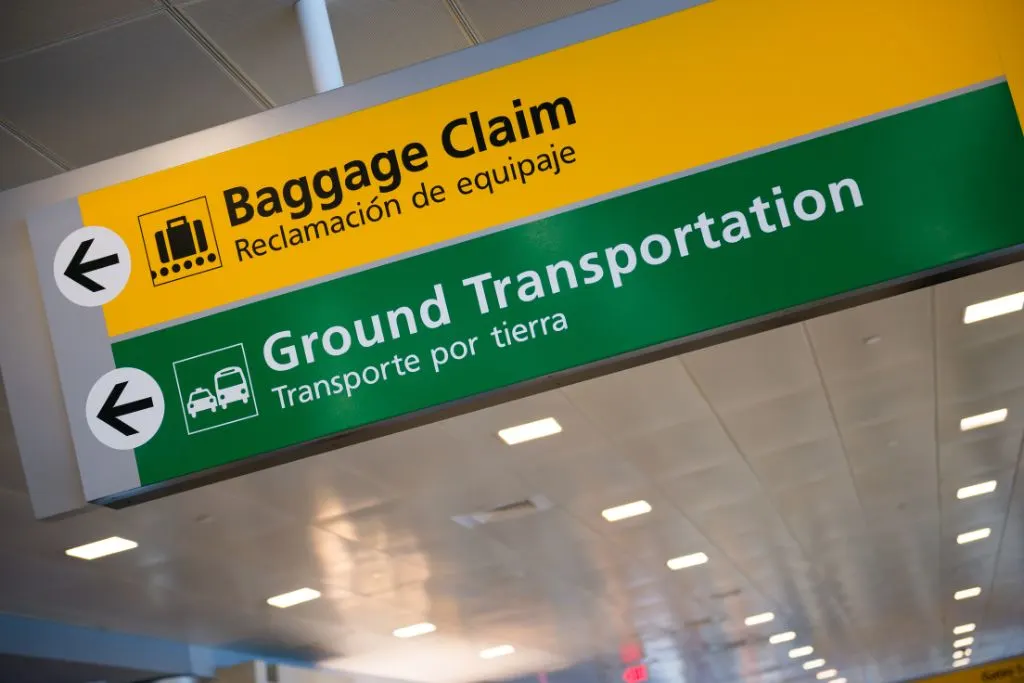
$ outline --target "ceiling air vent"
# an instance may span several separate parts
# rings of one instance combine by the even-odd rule
[[[552,505],[551,501],[540,494],[526,499],[498,506],[489,510],[475,512],[470,514],[454,516],[453,521],[467,528],[472,528],[483,525],[517,519],[550,509]]]

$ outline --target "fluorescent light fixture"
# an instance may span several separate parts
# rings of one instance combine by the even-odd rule
[[[989,537],[991,532],[991,528],[982,528],[974,531],[962,533],[957,536],[957,544],[964,544],[984,539]]]
[[[436,625],[426,622],[416,624],[396,629],[392,632],[394,636],[400,638],[410,638],[428,634],[436,631]]]
[[[772,612],[766,612],[754,615],[753,615],[746,618],[744,622],[747,627],[770,622],[774,620],[775,616]]]
[[[964,323],[969,324],[996,317],[1024,310],[1024,291],[1013,294],[973,304],[966,307],[964,313]]]
[[[560,424],[552,417],[543,419],[520,425],[500,430],[497,435],[508,445],[514,445],[556,434],[562,431]]]
[[[704,552],[698,552],[674,558],[667,561],[667,566],[673,571],[700,565],[708,562],[709,558]]]
[[[809,660],[802,665],[805,670],[812,670],[821,667],[825,665],[825,659],[820,659]]]
[[[974,632],[977,626],[973,623],[966,623],[954,627],[953,631],[954,635],[961,635]]]
[[[963,418],[960,422],[960,431],[968,431],[1000,423],[1006,420],[1009,411],[1005,408],[1000,409],[984,413]]]
[[[968,665],[970,662],[970,658],[962,658],[960,659],[954,660],[953,665],[956,668]]]
[[[974,637],[970,636],[968,637],[959,639],[953,642],[953,647],[956,649],[964,648],[969,646],[974,643]]]
[[[480,651],[479,656],[484,659],[492,659],[513,654],[516,651],[512,645],[504,644],[505,645],[496,646]]]
[[[322,595],[319,591],[309,588],[303,588],[268,598],[267,603],[272,606],[280,608],[286,608],[317,599]]]
[[[782,643],[789,642],[795,639],[796,635],[794,631],[789,631],[776,634],[770,636],[769,641],[772,644],[778,644]]]
[[[791,649],[788,654],[790,658],[798,658],[806,656],[813,654],[814,650],[813,646],[803,646],[797,648]]]
[[[601,514],[608,522],[613,522],[649,513],[652,509],[649,503],[643,500],[640,500],[603,510]]]
[[[981,594],[982,591],[980,587],[975,586],[967,589],[960,590],[955,592],[954,597],[955,600],[962,600],[976,597]]]
[[[957,660],[961,659],[965,657],[965,653],[961,650],[955,650],[952,655],[954,660]]]
[[[972,648],[968,647],[963,650],[965,657],[969,657],[972,653]]]
[[[832,683],[847,683],[847,679],[845,678],[837,678],[832,680]]]
[[[827,669],[817,673],[815,677],[819,680],[826,680],[834,678],[837,674],[837,669]]]
[[[958,489],[957,494],[958,499],[964,499],[974,497],[991,493],[995,491],[997,487],[997,480],[990,480]]]
[[[127,551],[139,547],[136,542],[115,536],[91,543],[66,550],[65,554],[72,557],[87,560],[92,560],[121,552]]]

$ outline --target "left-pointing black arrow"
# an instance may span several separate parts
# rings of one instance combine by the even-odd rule
[[[128,383],[127,381],[121,381],[114,385],[97,414],[97,418],[126,437],[138,434],[138,430],[124,422],[121,417],[154,407],[154,400],[149,397],[132,401],[118,405],[118,401],[123,393]]]
[[[94,293],[104,291],[105,287],[89,277],[88,273],[115,265],[120,262],[118,255],[113,254],[85,261],[86,255],[95,239],[89,238],[82,241],[76,250],[63,274],[76,283]]]

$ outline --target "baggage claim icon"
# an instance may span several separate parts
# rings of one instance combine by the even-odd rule
[[[208,205],[205,197],[200,197],[182,203],[140,215],[138,219],[142,233],[152,281],[157,286],[220,268],[222,264]]]

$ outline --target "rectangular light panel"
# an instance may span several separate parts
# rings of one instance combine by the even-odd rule
[[[837,669],[827,669],[817,673],[815,677],[819,680],[827,680],[832,678],[837,675]]]
[[[479,656],[484,659],[492,659],[513,654],[516,651],[512,645],[506,644],[485,649],[480,652]]]
[[[508,445],[514,445],[560,433],[562,429],[559,423],[552,416],[540,420],[500,430],[497,435]]]
[[[813,646],[804,646],[796,648],[790,650],[788,654],[790,658],[798,658],[806,656],[813,654],[814,650]]]
[[[322,595],[319,591],[309,588],[303,588],[268,598],[267,603],[272,606],[280,608],[286,608],[317,599]]]
[[[674,571],[707,563],[709,559],[705,553],[698,552],[674,558],[667,561],[667,566]]]
[[[92,560],[118,553],[133,549],[139,546],[136,542],[115,536],[91,543],[66,550],[65,554],[72,557],[87,560]]]
[[[770,636],[769,641],[772,644],[778,644],[791,641],[795,639],[796,635],[794,631],[789,631],[776,634]]]
[[[964,323],[969,324],[996,317],[1024,310],[1024,292],[1017,293],[973,304],[966,307],[964,313]]]
[[[974,637],[967,637],[954,641],[953,647],[957,649],[968,647],[974,643]]]
[[[613,522],[649,513],[652,509],[649,503],[643,500],[637,501],[607,509],[602,511],[602,515],[608,522]]]
[[[982,528],[974,531],[962,533],[957,536],[957,544],[964,544],[984,539],[989,537],[991,532],[991,528]]]
[[[958,591],[954,595],[954,600],[962,600],[971,598],[976,597],[981,594],[981,587],[974,587]]]
[[[997,480],[990,480],[958,489],[957,494],[958,499],[965,499],[991,493],[995,491],[997,487]]]
[[[959,668],[967,665],[971,662],[969,658],[958,659],[953,661],[953,667]]]
[[[968,431],[1000,423],[1006,420],[1008,413],[1006,408],[1000,409],[981,414],[970,416],[960,420],[960,431]]]
[[[953,631],[954,635],[960,635],[974,632],[977,626],[973,623],[966,623],[954,627]]]
[[[436,627],[433,623],[424,622],[396,629],[392,632],[394,636],[400,638],[410,638],[428,634],[436,631]]]
[[[825,665],[825,659],[815,659],[807,661],[803,665],[804,670],[812,670],[821,667]]]
[[[770,612],[765,612],[760,614],[749,616],[744,621],[745,625],[750,626],[766,623],[773,621],[775,617],[774,613]]]

